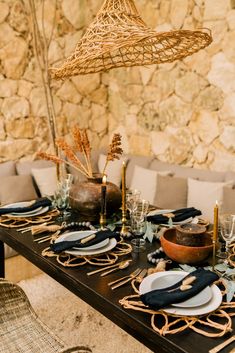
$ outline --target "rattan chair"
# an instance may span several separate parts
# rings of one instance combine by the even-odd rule
[[[86,353],[92,351],[87,347],[80,347],[66,348],[64,343],[53,334],[48,328],[48,327],[41,322],[34,311],[24,291],[18,286],[4,279],[0,279],[0,353],[69,353],[73,352]]]

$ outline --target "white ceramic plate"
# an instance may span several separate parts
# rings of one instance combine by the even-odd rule
[[[148,213],[148,216],[160,215],[170,213],[174,211],[175,210],[170,209],[166,209],[164,210],[154,210]],[[178,222],[174,222],[173,220],[173,224],[184,224],[189,223],[194,219],[191,217],[183,221]],[[166,224],[164,224],[164,226],[169,226]]]
[[[10,214],[15,215],[31,215],[33,213],[40,211],[43,207],[41,206],[37,208],[36,209],[24,212],[13,212]]]
[[[115,238],[110,238],[112,239],[106,239],[105,242],[107,241],[107,245],[104,245],[103,241],[92,246],[81,249],[67,250],[66,253],[76,256],[85,256],[96,255],[104,253],[111,250],[112,249],[116,246],[117,242]],[[96,231],[78,231],[76,232],[66,233],[59,237],[56,241],[56,243],[60,241],[69,240],[79,240],[90,235],[94,233]],[[76,236],[73,234],[76,233]]]
[[[211,287],[207,287],[202,291],[195,296],[186,301],[171,306],[164,309],[165,312],[180,315],[186,315],[190,316],[197,315],[202,315],[210,312],[218,308],[222,301],[222,295],[219,289],[216,285],[212,285]],[[155,289],[159,289],[170,286],[177,282],[188,274],[187,272],[168,271],[166,272],[156,273],[149,276],[144,279],[140,286],[140,293],[143,294]]]
[[[33,201],[26,201],[22,202],[19,202],[5,205],[0,208],[14,208],[23,207],[27,207],[31,205],[32,205]]]
[[[32,217],[40,215],[45,213],[49,210],[49,206],[45,206],[38,210],[36,209],[32,211],[30,212],[32,213],[26,212],[28,213],[8,213],[8,215],[18,218],[25,217]]]
[[[169,209],[165,209],[163,210],[154,210],[149,212],[147,216],[151,216],[164,214],[173,212],[175,210]]]
[[[89,230],[87,231],[76,231],[63,234],[62,236],[58,238],[58,240],[63,241],[66,239],[66,241],[74,241],[82,239],[94,233],[96,233],[96,231],[93,231]],[[106,239],[96,244],[82,248],[83,251],[84,250],[94,250],[99,249],[109,244],[109,239]],[[75,250],[79,250],[79,252],[82,249],[78,248],[74,247],[73,249]],[[66,238],[63,237],[67,236],[66,237]]]

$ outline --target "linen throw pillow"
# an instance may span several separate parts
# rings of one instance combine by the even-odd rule
[[[15,162],[9,161],[8,162],[0,163],[0,177],[9,176],[11,176],[16,175],[16,171]]]
[[[40,192],[41,196],[50,196],[54,194],[56,190],[57,186],[57,182],[56,167],[51,167],[47,168],[42,168],[38,169],[34,168],[32,170],[32,174]]]
[[[153,205],[154,201],[154,198],[157,187],[157,179],[158,175],[171,175],[171,171],[158,172],[145,168],[143,168],[139,166],[135,166],[133,176],[131,182],[130,189],[134,190],[135,189],[139,190],[141,193],[141,198],[145,199],[145,200],[149,201],[149,203]]]
[[[230,187],[226,186],[223,189],[223,195],[222,212],[224,213],[228,213],[235,214],[235,188]]]
[[[122,157],[118,160],[110,161],[106,169],[107,179],[107,181],[111,182],[115,184],[119,187],[120,187],[121,183],[122,170],[122,166],[124,161],[127,162],[127,158],[126,157]],[[98,168],[100,173],[102,173],[106,162],[106,155],[102,154],[100,154],[98,161]]]
[[[187,191],[188,187],[186,178],[175,177],[171,176],[164,176],[160,174],[157,177],[157,186],[153,204],[158,207],[164,209],[176,209],[185,208],[187,205]]]
[[[221,205],[223,201],[223,188],[226,186],[232,185],[233,182],[229,182],[225,183],[221,182],[211,182],[201,181],[189,178],[188,181],[188,188],[187,207],[194,207],[202,211],[202,216],[209,220],[209,221],[213,223],[213,212],[216,201]]]
[[[14,175],[14,176],[1,177],[0,190],[0,200],[1,204],[6,204],[24,201],[28,201],[33,200],[37,198],[37,196],[33,183],[31,175],[27,175],[23,176]]]

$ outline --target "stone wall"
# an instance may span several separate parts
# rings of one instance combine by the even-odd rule
[[[185,165],[218,170],[235,170],[235,48],[234,44],[235,32],[235,0],[136,0],[136,4],[143,18],[148,25],[160,31],[183,28],[190,29],[206,27],[212,30],[214,41],[209,47],[180,62],[155,66],[112,70],[107,73],[76,77],[62,82],[52,82],[59,134],[67,135],[71,126],[78,122],[82,128],[88,128],[95,149],[106,144],[113,132],[121,131],[125,152],[146,155],[155,155],[161,160]],[[36,151],[40,149],[47,150],[50,139],[47,124],[45,103],[39,70],[33,52],[27,13],[27,0],[1,0],[0,5],[0,61],[1,65],[0,90],[0,161],[34,158]],[[102,3],[102,0],[59,0],[56,15],[56,29],[50,46],[49,57],[51,65],[55,65],[70,54]],[[45,15],[46,32],[49,33],[52,23],[53,0],[46,0],[47,17]]]

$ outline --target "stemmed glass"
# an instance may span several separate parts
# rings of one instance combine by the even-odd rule
[[[227,258],[229,250],[229,245],[231,241],[235,238],[235,215],[227,214],[223,214],[219,216],[219,222],[220,232],[226,244],[225,256],[223,257]]]
[[[145,231],[146,223],[146,218],[149,206],[149,202],[145,200],[141,200],[141,201],[137,203],[135,210],[131,213],[131,231],[135,236],[139,237],[143,235]]]
[[[61,180],[58,184],[58,186],[53,196],[53,200],[52,202],[53,206],[57,208],[60,212],[60,217],[57,219],[62,220],[63,220],[67,219],[70,215],[71,213],[67,210],[69,206],[69,194],[73,179],[73,177],[71,174],[67,174],[66,177]]]
[[[135,189],[133,190],[131,190],[127,191],[126,198],[126,202],[127,210],[129,211],[130,217],[131,218],[132,213],[137,209],[137,205],[140,200],[140,198],[141,192],[139,190]]]
[[[140,238],[145,234],[146,228],[146,218],[149,206],[149,202],[145,200],[141,200],[141,201],[137,203],[136,208],[131,214],[131,231],[134,235],[134,239],[132,240],[133,250],[134,252],[138,252],[145,249],[145,240]]]

